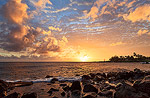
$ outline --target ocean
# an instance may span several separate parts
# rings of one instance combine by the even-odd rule
[[[4,62],[6,63],[2,62],[0,64],[0,79],[6,81],[10,82],[19,81],[23,81],[42,82],[47,82],[51,80],[53,78],[44,78],[48,75],[53,76],[51,77],[56,77],[61,80],[72,81],[81,79],[81,76],[86,74],[93,73],[98,73],[114,71],[135,70],[133,69],[138,68],[142,70],[150,70],[150,64],[132,63],[103,63],[93,62],[95,63],[87,62]]]

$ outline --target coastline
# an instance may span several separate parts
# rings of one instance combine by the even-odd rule
[[[143,71],[137,68],[132,71],[113,72],[103,73],[92,73],[85,75],[79,76],[77,77],[82,77],[77,79],[72,79],[72,81],[62,80],[59,79],[55,77],[47,75],[45,78],[50,80],[46,82],[36,82],[38,83],[18,81],[19,82],[6,82],[1,80],[0,83],[1,91],[0,98],[29,98],[32,96],[32,98],[132,98],[149,98],[150,96],[150,71]],[[31,96],[30,97],[26,97],[29,96]],[[12,96],[14,97],[9,97]]]

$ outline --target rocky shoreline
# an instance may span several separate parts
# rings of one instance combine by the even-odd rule
[[[48,83],[38,84],[30,82],[19,82],[9,83],[2,80],[0,80],[0,98],[48,98],[150,98],[150,71],[143,71],[137,68],[132,71],[113,72],[103,73],[91,73],[87,75],[83,75],[81,81],[76,81],[70,82],[64,81],[60,81],[56,78],[54,78]],[[22,92],[22,93],[19,92],[20,90],[25,88],[26,87],[31,87],[31,88],[35,87],[31,92],[26,93]],[[43,97],[40,96],[41,92],[43,92],[42,94],[48,93]],[[53,77],[47,75],[45,78]],[[41,88],[35,88],[39,86]],[[16,89],[19,88],[19,90]]]

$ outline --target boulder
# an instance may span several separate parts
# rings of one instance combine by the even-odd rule
[[[95,93],[87,93],[81,98],[97,98],[97,94]]]
[[[80,81],[74,81],[72,84],[70,90],[71,88],[71,91],[77,90],[81,91],[81,85]]]
[[[49,82],[54,83],[59,80],[56,78],[54,78]]]
[[[67,86],[67,84],[60,84],[60,86]]]
[[[106,78],[104,78],[101,76],[94,76],[96,77],[92,80],[98,82],[99,82],[105,79]]]
[[[88,75],[83,75],[82,78],[82,80],[90,80],[92,78]]]
[[[84,92],[93,92],[98,93],[98,89],[93,86],[94,85],[89,84],[87,85],[85,85],[83,91]]]
[[[52,88],[48,91],[59,91],[59,89]]]
[[[142,92],[147,93],[150,97],[150,81],[147,81],[143,82],[139,84],[137,89]]]
[[[16,86],[14,87],[20,87],[29,86],[33,84],[33,82],[25,82],[20,81],[12,83]]]
[[[37,94],[33,92],[33,93],[24,94],[21,98],[37,98]]]
[[[70,89],[70,88],[71,87],[67,86],[62,88],[63,90],[68,92]]]
[[[65,96],[66,94],[67,93],[63,92],[62,91],[61,96]]]
[[[54,76],[52,76],[48,75],[44,78],[50,78]]]
[[[114,95],[114,98],[149,98],[147,94],[140,92],[136,91],[136,89],[135,89],[131,86],[127,84],[124,84],[120,86],[117,90]]]
[[[20,94],[15,92],[7,96],[3,97],[4,98],[21,98],[19,97],[20,95]]]
[[[111,91],[106,91],[98,93],[99,96],[105,96],[110,98],[111,97],[112,98],[113,94],[113,92]]]
[[[93,79],[95,78],[96,74],[92,73],[90,73],[90,78]]]
[[[80,96],[81,95],[81,91],[79,90],[74,90],[74,92],[73,90],[71,94],[75,96]]]

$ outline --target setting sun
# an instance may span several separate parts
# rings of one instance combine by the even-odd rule
[[[80,61],[81,61],[83,62],[88,61],[89,57],[87,56],[82,56],[81,58],[80,56]]]

